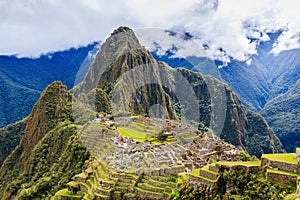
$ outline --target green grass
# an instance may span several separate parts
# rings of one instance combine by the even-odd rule
[[[264,154],[263,153],[262,158],[270,159],[269,160],[277,161],[286,162],[294,164],[298,164],[296,157],[296,154],[294,153],[287,153],[285,154]]]
[[[94,192],[95,196],[103,198],[108,198],[108,196],[101,194],[95,192],[95,194]]]
[[[195,169],[190,172],[190,175],[196,176],[200,176],[200,168],[196,169]]]
[[[78,194],[74,194],[74,195],[69,193],[68,189],[63,189],[61,190],[57,192],[56,192],[55,196],[60,196],[71,197],[81,199],[82,197],[82,196]]]
[[[188,179],[188,175],[184,172],[181,173],[177,175],[179,175],[177,181],[178,184],[181,184],[187,181]]]
[[[284,199],[285,200],[295,200],[296,198],[296,193],[292,194],[288,194]]]
[[[84,172],[82,173],[81,173],[75,176],[76,177],[83,178],[81,179],[86,179],[87,178],[87,174]]]
[[[133,121],[132,124],[133,124],[144,127],[146,126],[146,124],[138,121]]]
[[[73,181],[69,182],[68,181],[67,185],[72,187],[76,187],[79,186],[79,182]]]
[[[254,166],[260,166],[260,161],[247,161],[241,162],[243,161],[239,162],[226,162],[220,161],[222,162],[218,162],[217,164],[231,167],[234,166],[240,165],[249,167]]]
[[[211,157],[210,156],[209,160],[214,163],[218,162],[217,161],[215,158]]]
[[[101,180],[101,182],[113,185],[115,184],[115,181],[110,180],[105,178],[99,178],[99,183]]]
[[[137,130],[126,127],[118,127],[117,130],[121,136],[122,135],[124,137],[132,138],[139,141],[144,142],[146,139],[146,134],[145,132],[137,131]]]
[[[151,125],[147,125],[141,122],[132,122],[128,127],[135,129],[138,131],[147,132],[145,133],[149,136],[152,136],[156,134],[159,131],[155,130],[155,127]]]
[[[267,172],[281,174],[286,175],[295,176],[299,178],[300,178],[300,174],[299,173],[295,173],[281,170],[267,169]]]

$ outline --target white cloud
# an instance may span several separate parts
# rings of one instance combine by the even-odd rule
[[[247,60],[249,55],[256,53],[256,42],[250,42],[249,37],[255,38],[260,41],[268,40],[267,32],[284,29],[283,35],[279,37],[278,43],[274,45],[273,54],[287,49],[299,48],[300,17],[297,0],[245,0],[241,1],[231,0],[153,0],[112,0],[108,1],[102,0],[25,0],[21,1],[15,0],[0,0],[0,54],[18,54],[22,56],[37,56],[43,53],[60,50],[82,45],[95,41],[104,40],[117,27],[121,25],[127,25],[137,29],[152,28],[159,30],[168,29],[183,33],[188,32],[196,37],[192,40],[183,40],[179,38],[169,38],[162,30],[156,33],[140,35],[141,41],[146,38],[145,46],[151,45],[154,37],[166,49],[176,43],[178,47],[178,54],[182,56],[204,54],[203,43],[210,46],[205,52],[208,57],[228,61],[232,57],[239,60]]]

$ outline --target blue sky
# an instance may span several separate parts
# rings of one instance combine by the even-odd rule
[[[108,0],[0,0],[0,54],[5,55],[16,54],[20,56],[36,57],[43,53],[51,52],[85,45],[94,41],[104,40],[114,29],[121,25],[126,25],[136,30],[142,43],[150,48],[156,38],[158,40],[166,35],[162,30],[173,30],[179,33],[189,32],[194,36],[192,44],[178,38],[174,41],[167,39],[161,41],[161,45],[169,46],[175,43],[183,48],[181,54],[186,56],[203,53],[202,44],[210,45],[209,49],[205,50],[205,54],[212,58],[225,59],[229,56],[239,60],[246,60],[249,55],[256,53],[256,42],[251,42],[248,38],[255,38],[259,41],[265,41],[269,39],[266,33],[283,29],[283,33],[279,38],[272,51],[274,54],[287,49],[299,48],[300,34],[300,26],[299,1],[295,0],[186,0]],[[226,55],[218,50],[225,49]]]

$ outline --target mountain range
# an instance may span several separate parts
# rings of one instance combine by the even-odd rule
[[[257,54],[252,56],[245,62],[238,61],[233,59],[224,67],[221,61],[212,60],[206,57],[200,57],[174,58],[174,53],[167,51],[165,55],[157,55],[155,51],[152,52],[155,58],[168,63],[174,67],[182,67],[208,75],[210,75],[228,84],[239,97],[246,107],[253,111],[258,112],[264,116],[268,123],[282,142],[285,148],[289,152],[293,152],[300,145],[299,130],[300,119],[297,117],[299,113],[299,93],[300,59],[299,61],[300,49],[287,50],[275,55],[270,52],[281,32],[269,34],[270,40],[259,44],[257,48]]]
[[[55,199],[60,198],[111,199],[110,195],[117,195],[119,199],[134,198],[143,199],[147,190],[160,180],[164,180],[174,188],[152,191],[147,193],[154,198],[171,198],[176,189],[178,172],[203,166],[208,163],[225,160],[252,160],[248,153],[259,157],[263,153],[275,153],[284,152],[283,146],[262,116],[246,108],[229,86],[210,76],[206,76],[186,69],[174,69],[163,62],[159,62],[142,46],[132,30],[127,27],[120,27],[102,44],[100,50],[91,64],[83,81],[70,90],[60,82],[56,81],[49,85],[41,94],[28,117],[21,121],[1,129],[2,135],[19,135],[19,141],[11,153],[0,153],[9,157],[2,157],[3,162],[0,169],[0,199]],[[226,191],[220,190],[218,195],[224,196]],[[70,191],[63,189],[68,184]],[[151,180],[150,175],[158,179]],[[217,193],[209,194],[216,197]],[[8,149],[4,146],[1,151]]]
[[[260,43],[257,49],[258,53],[250,57],[249,62],[243,62],[232,60],[226,67],[218,68],[223,63],[204,57],[200,57],[174,58],[174,54],[169,51],[164,55],[157,55],[155,51],[151,52],[155,59],[166,62],[172,67],[176,68],[180,67],[200,72],[203,74],[210,75],[229,85],[239,97],[245,106],[251,110],[262,114],[281,141],[287,151],[293,152],[296,147],[300,145],[300,139],[298,136],[300,122],[298,118],[299,109],[297,107],[298,98],[299,60],[297,59],[300,51],[296,49],[282,52],[278,55],[274,55],[270,53],[272,47],[281,33],[269,33],[270,41]],[[60,80],[70,88],[82,80],[97,52],[99,50],[98,43],[94,43],[85,47],[44,55],[39,58],[18,58],[14,56],[0,56],[0,71],[2,86],[2,92],[0,104],[1,108],[0,116],[1,116],[0,126],[4,126],[22,119],[28,115],[35,102],[44,88],[54,80]],[[191,36],[185,39],[191,39]]]
[[[19,58],[15,56],[0,56],[0,83],[1,87],[0,106],[0,127],[16,122],[28,116],[35,103],[38,99],[42,91],[51,83],[56,80],[61,80],[68,88],[72,88],[76,81],[82,80],[86,72],[89,65],[93,59],[93,56],[98,49],[98,43],[93,43],[85,47],[81,47],[76,49],[74,48],[64,51],[52,53],[36,58]]]

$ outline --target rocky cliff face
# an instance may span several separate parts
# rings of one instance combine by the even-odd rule
[[[111,37],[106,40],[91,67],[83,83],[79,87],[74,90],[77,99],[83,99],[79,96],[92,96],[88,94],[96,88],[102,89],[107,94],[111,101],[112,114],[117,115],[120,113],[133,114],[145,114],[149,116],[156,110],[156,117],[162,117],[171,119],[184,120],[195,123],[198,128],[209,127],[219,136],[225,140],[235,145],[247,149],[251,155],[259,156],[264,152],[282,152],[284,151],[280,141],[274,134],[266,122],[261,116],[247,110],[242,104],[238,98],[228,86],[211,77],[192,72],[188,70],[178,69],[173,69],[165,63],[157,62],[145,48],[139,44],[138,40],[131,29],[123,26],[111,33]]]

